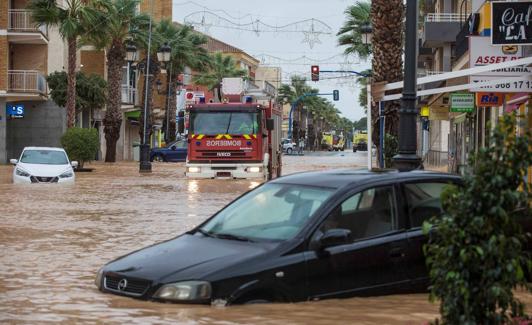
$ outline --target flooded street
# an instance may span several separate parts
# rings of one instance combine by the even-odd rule
[[[196,306],[155,303],[101,293],[94,286],[95,273],[104,263],[137,249],[174,237],[193,227],[245,191],[260,184],[255,180],[185,180],[184,175],[184,164],[161,163],[153,165],[153,174],[139,176],[137,163],[126,162],[113,165],[100,163],[91,165],[95,170],[91,173],[77,173],[75,186],[44,185],[14,186],[11,182],[12,166],[0,166],[0,324],[41,324],[46,322],[101,324],[124,323],[133,324],[421,324],[436,317],[438,306],[429,303],[426,294],[331,300],[315,302],[227,307]],[[365,153],[346,153],[324,153],[320,155],[283,157],[285,166],[284,174],[305,170],[364,166],[366,161]],[[520,294],[530,311],[532,295]]]

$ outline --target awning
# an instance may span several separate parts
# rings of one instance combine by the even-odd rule
[[[134,111],[125,112],[124,114],[125,118],[130,119],[136,119],[136,120],[140,119],[141,112],[139,111],[141,110],[136,110]]]

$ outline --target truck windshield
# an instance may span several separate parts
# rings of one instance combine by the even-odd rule
[[[204,134],[208,135],[227,134],[235,135],[252,134],[257,134],[259,130],[259,114],[255,112],[192,112],[190,118],[190,132],[193,134]]]

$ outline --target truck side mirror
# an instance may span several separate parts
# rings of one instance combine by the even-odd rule
[[[274,120],[272,119],[266,119],[266,128],[269,132],[270,131],[274,130]]]

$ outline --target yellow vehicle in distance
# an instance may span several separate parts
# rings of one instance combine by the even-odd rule
[[[360,130],[362,131],[357,131],[353,136],[353,152],[360,151],[367,151],[368,135],[366,130]]]

